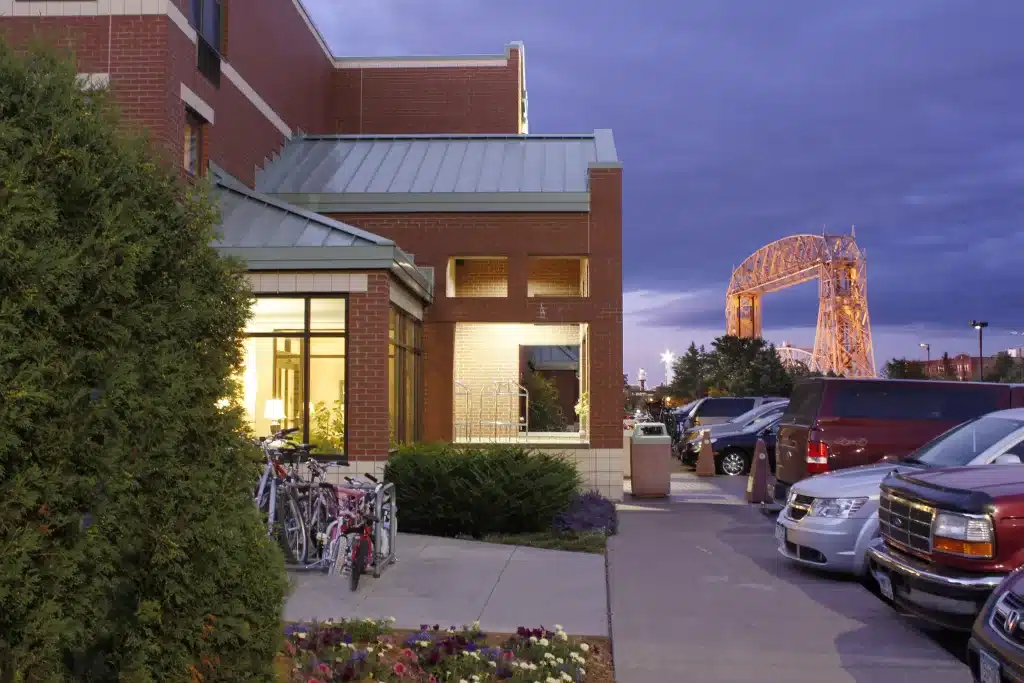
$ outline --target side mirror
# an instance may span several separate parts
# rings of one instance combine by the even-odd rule
[[[1005,453],[996,457],[992,464],[1021,464],[1021,460],[1019,456],[1009,453]]]

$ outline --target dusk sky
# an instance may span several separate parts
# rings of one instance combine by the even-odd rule
[[[525,41],[531,133],[578,133],[612,127],[624,171],[624,369],[633,380],[642,366],[654,382],[663,379],[657,356],[667,347],[680,354],[691,341],[705,344],[724,332],[724,292],[733,268],[763,245],[789,234],[855,231],[868,256],[868,293],[878,369],[891,357],[923,358],[920,342],[930,342],[933,356],[977,351],[976,333],[967,325],[970,318],[986,319],[985,353],[1024,344],[1011,330],[1024,330],[1024,190],[1024,97],[1020,88],[1024,65],[1024,0],[708,0],[619,2],[447,0],[303,0],[338,56],[496,54],[513,39]],[[811,347],[817,311],[817,284],[809,283],[764,299],[765,337]]]

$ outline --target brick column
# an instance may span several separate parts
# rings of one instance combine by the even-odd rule
[[[424,441],[453,441],[454,366],[455,322],[426,322],[424,326],[424,397]]]
[[[349,297],[349,316],[347,334],[347,453],[351,460],[386,459],[389,445],[388,412],[388,347],[389,341],[390,281],[387,272],[368,273],[368,290],[364,293],[352,293]]]

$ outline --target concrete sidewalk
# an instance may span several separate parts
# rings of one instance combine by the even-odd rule
[[[397,544],[397,563],[388,568],[379,579],[364,576],[356,593],[349,591],[347,578],[307,572],[293,572],[294,589],[286,604],[285,619],[295,621],[369,617],[380,618],[395,617],[397,628],[417,628],[422,624],[438,624],[443,627],[467,625],[478,619],[484,632],[514,632],[519,626],[562,625],[569,634],[603,636],[608,635],[607,592],[604,556],[599,555],[501,545],[399,533]]]
[[[613,642],[617,683],[668,681],[791,683],[909,683],[928,680],[932,683],[970,683],[969,669],[859,583],[800,570],[777,555],[772,520],[750,506],[690,501],[659,504],[638,501],[620,511],[620,534],[610,539],[608,560]],[[729,497],[742,495],[744,478],[703,479]]]

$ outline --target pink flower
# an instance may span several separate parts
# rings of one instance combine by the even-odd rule
[[[414,660],[417,656],[414,651],[413,652],[410,648],[406,648],[402,650],[402,655],[406,657]]]
[[[432,674],[431,674],[428,679],[428,683],[439,683],[437,678]]]
[[[310,678],[307,683],[323,683],[318,679],[314,678]]]
[[[330,674],[331,670],[329,666],[323,663],[317,664],[317,669],[318,673],[325,674]]]
[[[393,668],[393,672],[398,676],[402,676],[406,673],[406,669],[405,665],[399,662],[395,664]]]

